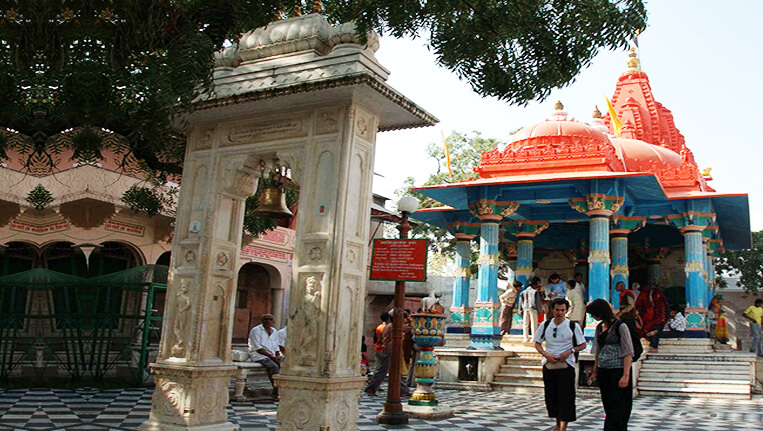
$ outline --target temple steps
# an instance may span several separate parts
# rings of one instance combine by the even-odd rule
[[[541,361],[541,356],[536,352],[516,352],[517,356],[507,357],[504,364],[501,365],[499,372],[494,375],[494,380],[491,384],[493,390],[518,394],[536,394],[543,393],[543,381]]]
[[[705,350],[710,340],[684,340],[670,340],[676,351],[665,349],[661,340],[659,353],[645,353],[638,377],[637,388],[640,395],[691,397],[736,398],[750,399],[755,380],[755,360],[754,356],[736,352],[714,352]]]

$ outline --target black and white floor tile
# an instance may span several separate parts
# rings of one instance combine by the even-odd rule
[[[23,390],[0,390],[0,431],[112,431],[133,430],[147,419],[150,408],[152,390],[148,388],[113,390],[86,389],[72,390],[31,389]],[[547,417],[542,396],[516,395],[498,392],[476,393],[440,389],[438,395],[440,400],[457,410],[456,416],[447,420],[427,421],[411,419],[408,426],[385,427],[375,424],[375,418],[384,403],[383,391],[376,397],[361,395],[358,430],[411,429],[422,431],[451,430],[482,431],[523,431],[550,430],[553,424]],[[632,431],[719,431],[755,429],[763,429],[763,401],[758,395],[751,400],[694,399],[643,397],[634,400],[634,412],[628,428]],[[276,430],[276,403],[269,400],[233,402],[228,406],[228,419],[240,425],[242,430]],[[578,421],[570,426],[570,430],[601,430],[603,422],[603,411],[598,397],[591,394],[578,396]]]

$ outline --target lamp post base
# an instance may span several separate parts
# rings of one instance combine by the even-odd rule
[[[411,417],[420,419],[435,420],[443,419],[452,417],[456,414],[453,409],[447,405],[439,404],[431,406],[407,404],[403,406],[404,411]]]
[[[376,419],[376,423],[380,424],[391,425],[401,425],[408,424],[409,420],[408,416],[405,412],[401,411],[397,412],[389,412],[383,411],[378,414]]]

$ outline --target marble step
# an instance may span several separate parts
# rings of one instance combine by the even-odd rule
[[[495,374],[495,382],[515,382],[519,383],[536,381],[540,380],[542,384],[543,374],[537,375],[530,375],[510,373],[504,373],[503,372]]]
[[[750,355],[734,353],[729,353],[717,352],[713,353],[671,352],[659,352],[657,353],[645,353],[646,360],[667,360],[687,362],[728,362],[749,363],[754,361],[754,357]]]
[[[541,366],[542,363],[540,358],[507,358],[504,362],[505,365],[524,366]]]
[[[721,393],[704,389],[672,388],[656,388],[648,386],[639,386],[638,389],[641,396],[677,397],[707,398],[724,399],[750,399],[751,395],[749,391],[733,391],[731,390]]]
[[[696,379],[700,378],[734,380],[744,380],[749,381],[750,377],[749,371],[729,372],[708,373],[707,371],[700,372],[696,372],[688,370],[684,371],[672,371],[668,372],[664,370],[646,370],[642,369],[639,374],[640,378],[681,379]]]
[[[652,377],[645,377],[639,376],[638,384],[654,387],[685,387],[687,388],[704,386],[737,387],[741,386],[749,389],[750,381],[744,379],[704,378],[699,376],[696,378],[692,379]]]
[[[501,373],[517,374],[524,375],[542,376],[542,367],[538,365],[539,366],[528,366],[506,365],[501,365],[500,370]]]
[[[664,360],[648,359],[642,362],[642,369],[675,369],[701,371],[704,370],[728,370],[739,371],[744,369],[749,370],[750,368],[750,363],[745,362],[717,361],[684,361]]]
[[[543,382],[541,380],[540,385],[530,385],[522,383],[504,382],[492,382],[491,385],[494,391],[506,392],[516,394],[529,394],[527,395],[543,394],[544,392]]]

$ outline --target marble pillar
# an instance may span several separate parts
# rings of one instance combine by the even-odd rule
[[[275,384],[281,389],[277,418],[279,430],[357,430],[358,398],[366,379],[360,375],[360,348],[366,288],[372,178],[376,131],[433,125],[436,119],[385,84],[388,72],[374,58],[379,39],[373,34],[360,36],[353,25],[333,26],[319,14],[308,14],[272,23],[243,35],[239,41],[215,56],[214,92],[206,94],[186,119],[188,136],[167,294],[166,310],[157,362],[151,366],[156,382],[149,419],[140,429],[160,431],[211,431],[239,429],[227,420],[228,387],[237,367],[232,365],[230,343],[245,201],[276,162],[290,169],[292,178],[300,187],[300,197],[288,307],[289,336],[286,343],[286,356]]]
[[[469,293],[471,276],[470,267],[470,262],[471,242],[474,237],[474,235],[456,233],[456,268],[453,292],[453,302],[450,308],[450,322],[446,330],[449,333],[471,333],[471,313]]]

